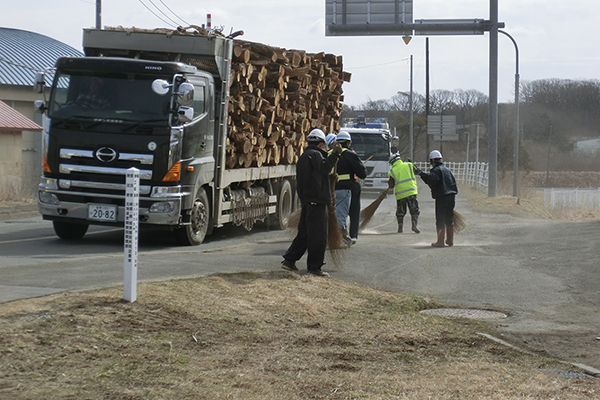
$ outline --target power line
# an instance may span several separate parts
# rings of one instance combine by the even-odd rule
[[[155,16],[163,22],[168,25],[170,25],[172,24],[168,22],[163,19],[147,6],[142,0],[138,0],[143,6]],[[175,25],[177,25],[176,23]]]
[[[410,60],[408,59],[410,58],[406,58],[404,59],[393,61],[386,63],[379,64],[367,66],[355,67],[348,67],[347,66],[348,70],[352,70],[359,69],[376,67],[388,65],[406,61]]]
[[[170,21],[176,25],[179,25],[179,23],[175,21],[171,18],[155,4],[154,4],[153,0],[149,0],[152,5],[165,17]]]
[[[167,9],[168,10],[174,15],[178,18],[188,26],[192,25],[190,24],[170,9],[163,1],[164,0],[160,0],[160,1]]]

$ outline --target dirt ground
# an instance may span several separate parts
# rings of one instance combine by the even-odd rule
[[[55,295],[31,300],[0,304],[0,399],[164,399],[187,398],[210,399],[488,399],[595,399],[600,391],[600,381],[550,358],[519,352],[482,336],[481,332],[494,333],[486,324],[469,320],[441,318],[418,312],[438,305],[413,296],[383,292],[342,281],[303,276],[282,271],[214,276],[195,279],[140,284],[138,302],[127,303],[120,300],[120,290],[114,289]]]
[[[600,381],[547,355],[562,359],[574,356],[585,360],[585,354],[569,354],[572,349],[588,349],[593,358],[600,353],[598,341],[573,329],[557,335],[504,335],[506,339],[535,351],[529,355],[490,340],[479,333],[503,335],[501,324],[427,316],[418,311],[441,306],[423,298],[386,292],[332,279],[321,279],[279,272],[223,275],[196,279],[141,283],[137,303],[122,302],[120,288],[65,294],[0,304],[0,399],[162,399],[185,398],[220,399],[473,399],[598,399]],[[533,257],[525,268],[536,268],[553,259],[563,264],[579,262],[572,249],[589,245],[593,253],[599,214],[596,210],[549,212],[540,204],[539,192],[525,190],[519,204],[510,196],[491,198],[476,192],[465,193],[474,212],[508,214],[515,218],[503,234],[506,242],[519,240],[519,221],[541,227],[538,236],[552,238],[553,231],[545,228],[561,223],[561,244],[550,240],[535,251],[545,257]],[[582,245],[574,234],[583,228],[589,230],[590,243]],[[591,326],[597,325],[597,306],[591,303],[587,315]],[[564,314],[555,316],[558,323],[570,312],[563,310]]]
[[[598,317],[599,302],[597,296],[597,265],[600,254],[598,243],[600,223],[600,209],[589,209],[581,210],[567,209],[547,210],[543,208],[543,192],[526,188],[518,204],[512,196],[487,197],[482,192],[461,193],[470,197],[469,205],[475,212],[513,216],[506,228],[498,229],[494,234],[496,239],[503,244],[496,251],[511,254],[511,258],[519,261],[520,268],[539,273],[549,279],[557,279],[557,292],[547,294],[548,304],[540,306],[539,313],[523,310],[529,316],[512,327],[497,326],[499,332],[512,342],[533,350],[548,354],[563,360],[572,360],[600,369],[600,321]]]

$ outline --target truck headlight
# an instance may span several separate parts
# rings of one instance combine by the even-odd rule
[[[39,201],[44,204],[54,205],[58,205],[61,203],[60,202],[58,198],[55,194],[50,193],[46,191],[40,191],[39,194]]]
[[[149,209],[149,212],[156,213],[172,213],[175,209],[175,202],[174,202],[168,201],[170,202],[156,202],[151,205]]]
[[[158,186],[152,188],[151,197],[168,197],[181,196],[181,186]]]
[[[41,177],[40,182],[38,186],[40,189],[49,190],[58,190],[57,179],[51,178]]]

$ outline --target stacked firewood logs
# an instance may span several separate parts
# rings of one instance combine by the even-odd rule
[[[324,53],[310,54],[300,50],[290,50],[235,39],[234,43],[230,95],[228,110],[228,135],[226,149],[226,167],[230,169],[268,165],[295,164],[303,151],[306,137],[313,128],[320,128],[326,133],[337,132],[339,128],[339,119],[342,109],[342,83],[350,81],[351,75],[342,70],[342,57]]]

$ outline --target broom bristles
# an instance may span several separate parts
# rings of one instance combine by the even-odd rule
[[[344,254],[343,250],[347,249],[348,245],[339,226],[338,220],[336,214],[335,186],[338,178],[337,174],[330,174],[330,186],[332,205],[328,206],[328,248],[334,265],[339,268],[342,264],[342,255]]]
[[[299,224],[302,208],[300,207],[292,213],[288,219],[288,227],[291,228],[297,228]]]
[[[467,228],[467,226],[465,218],[459,213],[455,210],[454,211],[454,232],[459,233]]]
[[[376,211],[384,199],[387,197],[388,189],[386,189],[380,193],[379,197],[366,207],[360,212],[360,221],[359,228],[360,230],[364,229],[369,222],[370,222]]]

